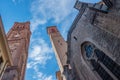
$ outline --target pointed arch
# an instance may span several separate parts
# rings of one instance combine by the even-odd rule
[[[102,78],[100,79],[107,80],[120,80],[120,65],[118,64],[107,55],[101,50],[94,45],[93,43],[89,42],[85,42],[81,45],[82,53],[83,57],[88,65],[92,66],[92,70],[96,72],[97,72],[97,74]]]

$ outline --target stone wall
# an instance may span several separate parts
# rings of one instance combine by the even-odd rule
[[[73,70],[75,70],[76,69],[79,76],[81,80],[100,80],[102,79],[98,76],[94,74],[96,73],[92,71],[90,67],[85,60],[83,56],[83,53],[81,49],[81,45],[86,42],[90,42],[92,43],[98,48],[102,51],[114,61],[118,64],[120,65],[120,32],[120,14],[118,14],[119,12],[119,0],[116,0],[116,3],[115,7],[111,8],[107,14],[99,12],[94,11],[87,8],[82,16],[76,24],[71,26],[75,26],[74,30],[70,30],[72,31],[70,35],[69,33],[68,36],[71,36],[68,39],[68,51],[71,51],[69,52],[68,53],[68,59],[71,65]],[[73,65],[73,62],[75,64]],[[72,67],[74,66],[75,66],[76,67]]]

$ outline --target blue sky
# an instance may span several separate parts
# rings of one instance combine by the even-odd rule
[[[78,11],[73,8],[74,5],[76,0],[1,0],[0,3],[0,13],[2,17],[3,22],[6,33],[7,33],[12,26],[13,26],[14,22],[21,22],[30,21],[31,23],[31,25],[30,25],[32,33],[30,43],[29,53],[27,66],[25,80],[56,80],[55,73],[55,72],[59,70],[55,56],[48,36],[46,31],[46,27],[49,26],[55,25],[60,31],[65,40],[67,36],[67,33],[74,19],[78,12]],[[100,0],[98,0],[81,0],[83,1],[96,2]]]

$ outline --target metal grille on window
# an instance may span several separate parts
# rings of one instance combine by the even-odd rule
[[[92,60],[90,61],[94,69],[100,76],[103,80],[113,80],[111,76],[103,69],[105,68],[102,68],[102,66],[94,60]]]
[[[120,65],[119,65],[116,63],[110,58],[106,55],[104,55],[106,54],[98,49],[94,49],[96,50],[94,51],[96,55],[97,56],[99,61],[103,63],[114,75],[120,80]]]

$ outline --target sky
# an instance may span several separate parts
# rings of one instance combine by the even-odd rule
[[[58,29],[66,41],[67,37],[67,33],[70,27],[78,12],[77,10],[73,8],[74,4],[75,4],[76,0],[1,0],[0,3],[0,15],[1,15],[5,31],[7,33],[12,26],[13,26],[14,22],[23,22],[30,21],[30,26],[32,34],[31,37],[30,41],[30,45],[28,54],[28,58],[26,71],[25,80],[56,80],[56,76],[55,74],[59,69],[54,53],[54,52],[51,45],[49,37],[46,31],[46,27],[51,26],[57,26]],[[88,2],[92,2],[94,3],[100,1],[98,0],[79,0],[81,1]]]

